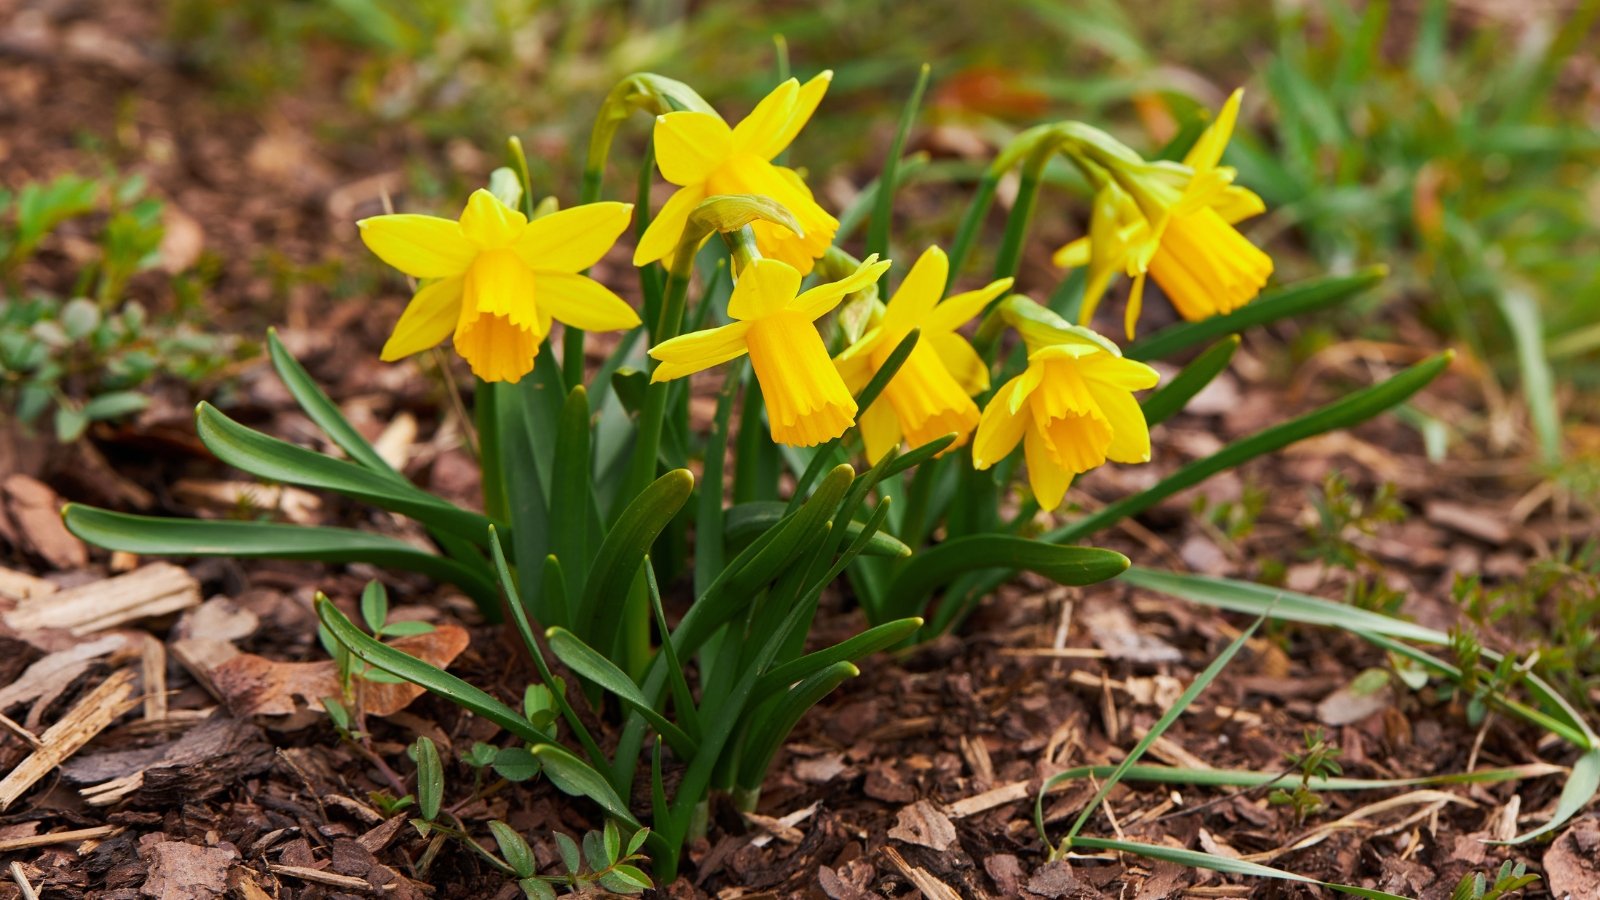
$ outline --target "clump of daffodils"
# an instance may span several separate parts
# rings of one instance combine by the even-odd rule
[[[843,438],[855,426],[869,462],[902,445],[920,446],[953,434],[943,454],[970,446],[971,466],[987,470],[1022,445],[1032,492],[1043,510],[1056,509],[1074,477],[1107,462],[1138,463],[1150,460],[1150,433],[1135,393],[1156,386],[1157,373],[1087,327],[1116,275],[1132,280],[1124,327],[1132,338],[1147,278],[1153,278],[1183,319],[1195,320],[1235,310],[1257,296],[1273,270],[1272,261],[1233,226],[1265,209],[1259,197],[1234,183],[1235,171],[1219,164],[1237,118],[1241,94],[1235,92],[1181,162],[1147,162],[1102,132],[1072,123],[1059,130],[1035,129],[1083,170],[1094,190],[1088,235],[1061,248],[1053,258],[1060,267],[1088,267],[1078,326],[1011,291],[1010,277],[947,297],[951,264],[939,247],[925,249],[885,303],[870,298],[861,334],[831,347],[818,326],[845,298],[878,282],[892,264],[871,256],[843,277],[802,290],[802,281],[833,244],[839,221],[818,203],[795,171],[775,163],[807,123],[828,90],[831,72],[803,83],[791,78],[779,85],[734,126],[701,102],[657,114],[653,135],[655,165],[676,190],[650,220],[631,256],[636,267],[650,266],[702,241],[690,218],[717,197],[762,197],[787,213],[783,221],[759,217],[746,223],[724,325],[680,335],[667,333],[649,351],[652,383],[678,379],[748,355],[764,402],[771,440],[804,448]],[[382,259],[421,282],[381,355],[392,361],[448,341],[484,382],[516,382],[529,372],[555,322],[592,332],[638,328],[640,317],[613,291],[583,273],[609,251],[632,219],[631,205],[596,201],[533,219],[480,189],[457,220],[410,214],[377,216],[359,222],[363,241]],[[993,389],[994,366],[962,332],[985,316],[1009,323],[1026,349],[1026,364]],[[897,366],[872,404],[863,410],[855,398],[893,361]],[[917,339],[903,359],[895,352],[914,331]]]

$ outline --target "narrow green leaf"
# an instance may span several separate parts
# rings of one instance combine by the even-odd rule
[[[417,768],[417,793],[419,810],[423,818],[431,822],[437,818],[441,807],[444,789],[442,763],[436,746],[428,736],[419,736],[413,746],[413,752]]]
[[[360,600],[360,608],[364,621],[375,635],[383,631],[387,621],[389,604],[387,592],[383,584],[376,580],[370,580],[365,587]]]
[[[1513,285],[1502,289],[1497,295],[1500,309],[1509,326],[1516,350],[1522,390],[1533,423],[1542,462],[1548,466],[1558,466],[1562,458],[1560,415],[1557,408],[1555,379],[1545,350],[1542,320],[1537,299],[1521,286]]]
[[[859,674],[859,670],[851,662],[841,661],[831,664],[807,677],[790,689],[764,717],[751,722],[749,736],[741,747],[738,784],[748,790],[759,786],[779,748],[802,716],[842,682]]]
[[[401,541],[378,534],[336,528],[225,520],[203,520],[137,516],[69,503],[62,511],[67,530],[89,543],[109,549],[154,556],[211,556],[288,559],[334,563],[360,562],[418,572],[442,582],[453,583],[471,596],[486,616],[499,619],[499,593],[484,574],[451,559],[423,552]]]
[[[519,878],[528,878],[534,875],[537,869],[537,864],[533,852],[523,837],[506,823],[493,819],[488,825],[498,845],[501,855]]]
[[[1207,349],[1192,361],[1166,384],[1146,398],[1141,405],[1148,426],[1152,427],[1183,409],[1189,401],[1226,369],[1240,343],[1239,335],[1230,335]]]
[[[199,438],[222,461],[267,480],[338,492],[402,514],[483,546],[490,520],[479,514],[455,507],[412,485],[385,477],[355,463],[335,459],[269,436],[234,421],[204,401],[197,408],[196,427]]]
[[[368,469],[398,481],[409,483],[402,475],[394,470],[359,432],[351,425],[338,408],[283,345],[275,329],[269,329],[267,343],[273,367],[300,407],[329,438],[355,461]]]
[[[975,534],[948,540],[923,551],[908,562],[897,572],[886,593],[884,614],[900,617],[915,613],[934,591],[966,572],[995,568],[1032,571],[1063,585],[1084,585],[1097,583],[1117,576],[1129,567],[1128,558],[1114,551],[1083,547],[1067,547],[1036,540],[1000,534]]]
[[[1450,364],[1454,352],[1446,351],[1412,367],[1378,384],[1362,389],[1328,405],[1235,442],[1208,457],[1190,463],[1149,489],[1127,497],[1046,535],[1046,539],[1058,543],[1068,543],[1098,532],[1216,474],[1304,439],[1351,426],[1370,419],[1404,401],[1428,384]]]
[[[903,110],[878,181],[879,186],[872,216],[868,224],[867,249],[868,254],[876,253],[881,257],[888,257],[889,249],[894,195],[897,184],[897,174],[906,139],[915,120],[932,69],[925,62],[921,67],[914,88]],[[888,275],[885,271],[879,282],[880,293],[887,297]]]
[[[683,759],[692,758],[698,748],[697,742],[659,712],[627,675],[613,663],[565,629],[552,627],[546,633],[552,652],[576,673],[611,693],[628,706],[643,715]]]
[[[566,576],[565,594],[569,597],[583,596],[584,578],[590,560],[588,551],[589,517],[599,513],[592,506],[590,455],[590,413],[586,389],[581,384],[571,389],[563,409],[555,449],[550,502],[551,518],[562,524],[551,531],[551,550],[562,563],[562,569]]]
[[[1221,672],[1256,631],[1264,619],[1259,618],[1226,647],[1165,712],[1104,781],[1094,797],[1084,808],[1068,832],[1065,843],[1071,845],[1084,825],[1127,771],[1178,718]],[[1040,793],[1050,787],[1048,780]],[[1042,811],[1036,814],[1042,822]]]
[[[756,501],[733,506],[726,511],[724,538],[730,544],[743,544],[776,525],[786,515],[786,504],[776,501]],[[912,555],[912,549],[893,536],[880,531],[868,537],[862,552],[871,556],[907,557]],[[844,529],[848,539],[855,540],[863,533],[864,523],[852,520]]]
[[[111,419],[141,411],[149,405],[150,399],[147,395],[133,391],[118,391],[98,395],[87,401],[82,408],[82,415],[91,421],[97,421]]]
[[[1241,859],[1168,846],[1123,840],[1079,837],[1074,842],[1074,846],[1083,849],[1127,853],[1159,861],[1230,874],[1269,878],[1306,884],[1319,885],[1345,894],[1378,900],[1410,900],[1403,896],[1373,889],[1320,881],[1279,869]]]
[[[1163,359],[1189,346],[1211,341],[1253,327],[1290,317],[1303,315],[1334,305],[1376,285],[1387,275],[1387,267],[1375,266],[1347,276],[1334,276],[1298,282],[1267,293],[1247,305],[1227,314],[1171,326],[1133,343],[1123,351],[1128,358],[1139,360]]]
[[[635,497],[614,524],[598,550],[586,581],[583,606],[574,612],[575,632],[594,646],[612,648],[621,629],[624,608],[630,588],[651,545],[688,499],[693,489],[694,477],[687,469],[677,469],[663,475]]]
[[[915,633],[923,623],[922,618],[912,617],[878,625],[833,646],[777,666],[759,678],[752,695],[759,700],[839,662],[855,661],[898,644]]]
[[[1494,841],[1489,843],[1511,846],[1519,845],[1554,831],[1584,809],[1600,792],[1600,747],[1587,752],[1575,763],[1559,797],[1552,818],[1541,826],[1504,842]]]
[[[358,658],[384,671],[392,673],[445,698],[498,725],[530,743],[546,742],[548,738],[514,710],[463,680],[417,658],[377,641],[357,628],[332,602],[319,595],[316,605],[316,611],[322,623],[342,645]]]
[[[601,805],[608,813],[635,828],[641,827],[626,805],[600,773],[566,749],[556,744],[542,743],[530,749],[544,766],[544,770],[551,783],[569,795],[588,797]]]

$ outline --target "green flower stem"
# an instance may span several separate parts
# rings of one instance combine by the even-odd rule
[[[948,255],[949,259],[948,282],[945,288],[946,295],[954,283],[962,268],[986,216],[993,204],[999,183],[1005,172],[990,166],[980,179],[973,197],[962,219]]]
[[[492,520],[502,522],[509,521],[509,505],[504,478],[501,433],[496,400],[497,385],[479,380],[474,400],[474,408],[481,472],[481,486],[485,513]]]

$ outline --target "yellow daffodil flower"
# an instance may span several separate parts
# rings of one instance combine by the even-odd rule
[[[852,395],[861,391],[911,330],[920,328],[919,340],[882,394],[882,401],[869,406],[860,416],[860,427],[869,460],[875,461],[907,439],[915,447],[954,432],[960,437],[947,450],[964,444],[979,419],[979,411],[971,396],[989,388],[989,369],[957,329],[982,311],[990,301],[1010,288],[1012,278],[999,279],[980,289],[941,299],[948,277],[948,257],[937,247],[928,247],[882,310],[879,322],[835,359],[835,365]]]
[[[484,189],[473,192],[459,220],[412,214],[383,215],[358,221],[364,244],[389,265],[423,281],[381,352],[383,361],[393,361],[430,348],[453,336],[454,347],[482,380],[516,382],[530,371],[553,320],[587,330],[630,329],[641,322],[634,310],[610,290],[580,273],[599,260],[628,226],[632,205],[612,202],[588,204],[529,220]]]
[[[633,261],[640,266],[666,257],[676,249],[691,210],[709,196],[737,194],[766,195],[789,210],[802,229],[800,235],[765,220],[752,225],[761,254],[787,263],[803,275],[810,272],[814,262],[831,244],[839,222],[817,204],[808,188],[794,171],[771,162],[790,144],[815,111],[831,80],[832,72],[824,72],[803,85],[790,78],[765,97],[746,118],[731,128],[719,115],[695,111],[670,112],[657,118],[653,134],[656,159],[663,178],[681,188],[664,204],[640,240]]]
[[[1146,364],[1123,358],[1117,347],[1099,335],[1081,327],[1008,317],[1025,338],[1029,352],[1027,370],[1000,387],[983,411],[972,443],[974,468],[985,470],[1011,453],[1019,442],[1023,443],[1030,485],[1042,509],[1056,509],[1074,477],[1110,460],[1127,463],[1141,463],[1150,460],[1150,439],[1146,420],[1133,391],[1154,387],[1160,376]]]
[[[872,257],[846,278],[799,293],[802,276],[793,266],[778,260],[758,259],[739,273],[726,312],[735,321],[725,326],[679,336],[652,348],[649,355],[660,362],[652,374],[652,382],[675,379],[749,354],[765,402],[773,441],[792,446],[811,446],[842,435],[854,422],[857,404],[830,360],[813,321],[835,307],[847,295],[875,281],[890,264]]]
[[[1271,258],[1244,238],[1233,225],[1265,210],[1258,195],[1232,183],[1236,170],[1218,165],[1236,122],[1242,91],[1235,91],[1180,164],[1154,163],[1141,167],[1107,166],[1114,180],[1098,191],[1088,235],[1061,248],[1053,259],[1059,267],[1090,267],[1079,323],[1089,323],[1112,275],[1120,269],[1134,280],[1124,324],[1131,339],[1141,309],[1145,274],[1153,276],[1180,315],[1191,322],[1232,311],[1250,302],[1259,292],[1274,269]]]

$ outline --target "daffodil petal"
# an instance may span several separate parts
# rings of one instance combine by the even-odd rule
[[[827,91],[833,75],[831,69],[820,73],[800,87],[789,118],[784,127],[773,134],[767,143],[757,150],[753,147],[752,151],[766,159],[773,159],[789,146],[808,122]]]
[[[685,186],[705,182],[731,152],[733,134],[721,117],[709,113],[690,111],[677,111],[657,117],[653,138],[657,163],[664,178],[671,183]]]
[[[982,288],[950,296],[941,302],[921,320],[920,325],[924,333],[953,331],[977,316],[996,298],[1006,293],[1013,285],[1014,279],[1008,277],[994,281]]]
[[[721,327],[694,332],[663,342],[650,349],[649,355],[659,363],[652,374],[652,381],[658,382],[679,378],[736,358],[747,352],[746,336],[751,326],[748,322],[735,322]]]
[[[859,340],[834,357],[835,366],[851,393],[855,394],[860,392],[870,380],[875,371],[872,361],[873,350],[881,343],[882,330],[875,328],[863,334]]]
[[[410,276],[426,279],[448,277],[463,274],[479,250],[463,233],[458,221],[438,217],[413,214],[394,214],[371,217],[357,222],[363,243],[384,262]]]
[[[892,265],[890,260],[878,261],[875,253],[862,263],[854,273],[840,280],[816,286],[796,297],[789,308],[812,320],[816,319],[835,307],[846,295],[862,289],[877,280]]]
[[[786,127],[793,114],[795,103],[800,91],[799,82],[793,77],[780,84],[765,96],[746,117],[732,129],[732,147],[735,152],[751,153],[765,159],[774,157],[777,151],[770,153],[765,152]]]
[[[1059,268],[1069,269],[1082,267],[1088,264],[1091,250],[1090,239],[1086,236],[1072,241],[1058,249],[1052,256],[1052,263]]]
[[[495,249],[510,246],[521,234],[528,219],[519,211],[511,208],[485,189],[478,189],[472,193],[460,219],[461,232],[469,239],[484,249]]]
[[[951,332],[937,332],[922,338],[929,342],[946,368],[968,394],[973,395],[986,391],[991,383],[989,369],[966,338],[959,334]]]
[[[1160,377],[1156,370],[1145,363],[1130,359],[1115,357],[1108,354],[1099,354],[1080,360],[1080,368],[1085,378],[1129,391],[1151,389],[1159,383]]]
[[[635,251],[633,261],[636,266],[642,266],[667,257],[674,252],[683,235],[690,214],[705,198],[704,186],[696,185],[682,188],[673,194],[658,212],[641,237]]]
[[[543,312],[568,325],[590,331],[605,331],[630,329],[640,324],[639,316],[625,301],[607,288],[590,278],[574,273],[540,271],[534,274],[534,300]]]
[[[1029,428],[1024,439],[1025,458],[1030,486],[1041,509],[1051,512],[1059,506],[1074,475],[1057,462],[1044,435],[1037,430]]]
[[[1026,407],[1014,408],[1013,397],[1023,376],[1019,375],[1001,387],[983,410],[972,443],[973,466],[980,471],[986,469],[1010,454],[1021,440],[1030,420],[1030,415]]]
[[[1106,451],[1107,459],[1123,463],[1145,463],[1151,459],[1151,446],[1148,425],[1141,407],[1130,391],[1090,380],[1085,383],[1112,428],[1112,439]]]
[[[794,267],[777,260],[762,258],[738,274],[727,308],[729,317],[740,320],[751,320],[767,316],[787,306],[794,301],[802,279],[801,275]]]
[[[555,212],[527,223],[511,248],[530,267],[537,270],[577,273],[594,265],[611,247],[627,227],[631,219],[632,205],[618,202],[602,202],[583,205]]]
[[[458,318],[464,279],[459,275],[430,282],[419,289],[405,309],[381,351],[380,358],[386,362],[392,362],[436,346],[449,338]]]
[[[858,425],[865,447],[867,458],[870,463],[875,463],[888,453],[900,445],[902,437],[899,421],[893,408],[889,403],[877,402],[858,415]]]
[[[1217,117],[1207,128],[1185,156],[1184,163],[1197,171],[1213,168],[1218,164],[1229,141],[1235,126],[1243,92],[1242,87],[1233,92],[1218,113]]]
[[[948,260],[945,253],[936,246],[930,246],[921,254],[887,303],[883,325],[888,341],[896,343],[914,328],[923,327],[928,316],[944,293],[948,278]]]
[[[1266,208],[1264,201],[1255,193],[1241,186],[1231,185],[1222,191],[1213,209],[1229,224],[1234,224],[1263,213]]]

